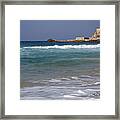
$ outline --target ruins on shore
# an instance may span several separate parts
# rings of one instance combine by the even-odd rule
[[[48,42],[100,42],[100,29],[101,28],[97,27],[95,32],[93,33],[91,37],[86,37],[79,35],[81,36],[76,36],[75,39],[61,40],[48,39]]]

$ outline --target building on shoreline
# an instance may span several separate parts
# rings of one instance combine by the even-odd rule
[[[76,40],[82,40],[80,41],[84,40],[84,36],[82,35],[78,36],[76,36]]]
[[[91,37],[85,37],[82,35],[76,36],[75,39],[65,40],[60,40],[48,39],[48,42],[100,42],[100,29],[98,26],[95,31],[92,35]]]
[[[97,27],[96,30],[91,37],[78,36],[76,36],[76,40],[85,41],[91,41],[94,40],[92,41],[99,40],[100,40],[100,29],[101,28]]]
[[[93,34],[91,38],[91,40],[100,40],[100,28],[97,27],[95,32]]]

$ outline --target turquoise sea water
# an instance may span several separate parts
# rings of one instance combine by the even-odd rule
[[[100,44],[92,43],[50,43],[46,41],[23,41],[22,43],[21,41],[20,56],[20,65],[21,69],[20,74],[20,81],[21,85],[20,94],[20,98],[23,100],[28,99],[35,99],[40,100],[45,99],[49,100],[60,99],[70,100],[75,99],[73,100],[90,99],[99,99],[100,97]]]

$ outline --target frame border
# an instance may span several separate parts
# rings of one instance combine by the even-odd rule
[[[114,119],[119,120],[120,116],[119,109],[120,108],[119,103],[119,56],[119,36],[119,31],[120,23],[119,19],[120,9],[120,1],[118,0],[100,0],[96,1],[92,0],[80,0],[76,1],[70,0],[61,1],[53,0],[48,0],[46,1],[2,1],[1,4],[1,21],[0,19],[1,25],[1,34],[0,32],[1,38],[0,45],[1,49],[0,50],[0,72],[1,70],[0,77],[0,88],[1,86],[0,93],[0,119]],[[5,5],[115,5],[115,115],[5,115]]]

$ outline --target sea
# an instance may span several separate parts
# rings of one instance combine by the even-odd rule
[[[36,41],[20,41],[20,99],[23,100],[88,100],[92,99],[93,100],[100,99],[100,43],[98,43],[92,42],[94,43],[86,42],[58,42]]]

